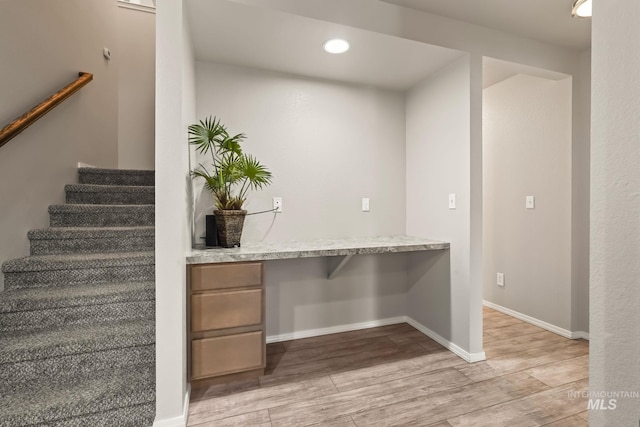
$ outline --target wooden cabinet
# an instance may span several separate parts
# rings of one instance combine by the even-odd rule
[[[264,311],[263,267],[258,261],[244,263],[212,264],[197,264],[188,266],[188,342],[189,376],[193,387],[224,382],[263,375],[266,362]]]

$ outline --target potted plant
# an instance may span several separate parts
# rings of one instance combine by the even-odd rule
[[[264,166],[252,156],[242,151],[241,144],[247,137],[242,133],[231,136],[224,125],[215,117],[208,117],[198,123],[189,126],[189,143],[195,146],[197,151],[204,155],[211,154],[212,166],[211,172],[201,163],[198,168],[192,171],[192,177],[204,179],[206,188],[213,194],[216,208],[214,213],[218,230],[219,245],[226,248],[239,246],[245,217],[247,213],[243,208],[249,189],[258,190],[271,183],[272,175]]]

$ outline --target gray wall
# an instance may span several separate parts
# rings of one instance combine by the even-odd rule
[[[219,116],[232,133],[246,132],[245,151],[255,156],[271,170],[274,176],[273,184],[262,191],[250,193],[246,208],[251,212],[271,209],[273,196],[283,197],[283,213],[248,216],[243,233],[243,242],[276,241],[405,234],[405,122],[403,93],[226,65],[197,62],[197,119],[211,115]],[[273,336],[404,315],[406,283],[405,257],[355,257],[335,279],[328,281],[326,259],[267,262],[267,334]],[[204,235],[204,216],[213,211],[213,199],[199,181],[194,181],[196,238]],[[370,197],[371,212],[361,212],[361,197]],[[198,157],[195,163],[210,163],[209,157]]]
[[[175,0],[170,2],[158,2],[157,13],[157,53],[156,130],[157,140],[155,153],[156,185],[161,190],[156,193],[155,237],[156,249],[156,380],[156,422],[161,422],[165,425],[186,425],[185,403],[188,405],[188,388],[186,372],[186,254],[191,245],[190,231],[192,214],[190,201],[189,150],[187,146],[187,126],[195,120],[195,76],[193,52],[182,0]]]
[[[155,14],[120,6],[117,10],[117,49],[112,52],[119,58],[118,81],[118,167],[126,169],[154,169],[155,128]]]
[[[484,299],[567,330],[571,330],[571,303],[572,291],[571,268],[571,183],[572,172],[571,151],[571,78],[557,81],[520,74],[484,89],[483,98],[484,269]],[[525,198],[528,194],[535,196],[535,209],[525,209]],[[505,273],[505,287],[499,287],[496,282],[496,272]]]
[[[471,59],[467,56],[454,62],[409,91],[406,101],[407,234],[451,242],[450,253],[445,256],[430,256],[422,260],[412,256],[408,298],[409,303],[408,312],[410,316],[441,336],[453,342],[469,353],[480,353],[481,349],[479,340],[472,345],[472,335],[481,336],[481,319],[478,311],[470,311],[474,294],[470,292],[471,270],[471,225],[472,217],[471,194]],[[453,210],[448,209],[448,196],[451,192],[456,194],[457,208]],[[421,263],[433,263],[433,268],[427,269]],[[480,308],[481,300],[474,303]]]
[[[283,197],[283,213],[248,216],[242,241],[281,241],[301,239],[403,234],[405,229],[404,119],[404,102],[402,93],[233,66],[197,62],[197,115],[199,120],[210,115],[220,117],[231,133],[245,132],[245,151],[257,157],[274,175],[273,184],[262,191],[250,193],[245,207],[251,212],[272,209],[272,197]],[[196,236],[204,236],[204,216],[213,212],[213,197],[203,189],[201,180],[195,180],[196,210]],[[370,197],[371,212],[361,212],[361,197]],[[210,158],[198,156],[197,163],[211,164]]]
[[[585,51],[580,56],[576,71],[573,76],[572,131],[572,261],[572,331],[579,331],[589,333],[589,269],[590,185],[590,146],[591,82],[591,62],[590,51]]]
[[[266,299],[266,321],[268,338],[292,338],[299,334],[310,330],[355,324],[393,318],[406,315],[407,287],[407,263],[405,254],[387,254],[383,255],[356,255],[332,280],[327,280],[327,258],[270,261],[265,263]]]
[[[636,53],[640,51],[640,2],[611,0],[594,2],[592,34],[592,94],[591,201],[590,370],[589,382],[590,390],[597,393],[612,391],[640,392],[640,288],[639,283],[640,261],[640,229],[638,220],[640,216],[640,117],[640,57]],[[636,426],[640,417],[640,401],[636,398],[617,399],[615,410],[590,410],[588,423],[595,426]]]
[[[77,181],[76,174],[77,163],[81,162],[106,167],[115,167],[117,163],[117,57],[108,63],[102,56],[103,47],[115,48],[116,44],[116,0],[87,1],[83,0],[10,0],[0,2],[0,54],[2,58],[0,86],[3,101],[0,105],[0,126],[3,126],[76,78],[79,71],[92,72],[95,80],[0,149],[0,238],[3,243],[0,247],[0,262],[28,254],[27,230],[48,225],[47,205],[64,202],[63,185]]]

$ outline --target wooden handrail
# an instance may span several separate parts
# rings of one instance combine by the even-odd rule
[[[6,126],[0,132],[0,147],[1,147],[55,107],[61,103],[66,99],[78,91],[93,79],[93,74],[90,73],[80,72],[78,78],[74,81],[48,98],[20,117],[14,120]]]

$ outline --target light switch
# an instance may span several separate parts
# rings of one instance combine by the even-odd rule
[[[526,209],[534,209],[535,207],[535,197],[533,196],[526,196]]]
[[[449,195],[449,209],[456,209],[456,194],[454,193],[450,194]]]
[[[362,211],[365,212],[369,212],[370,210],[370,202],[369,198],[362,198]]]

